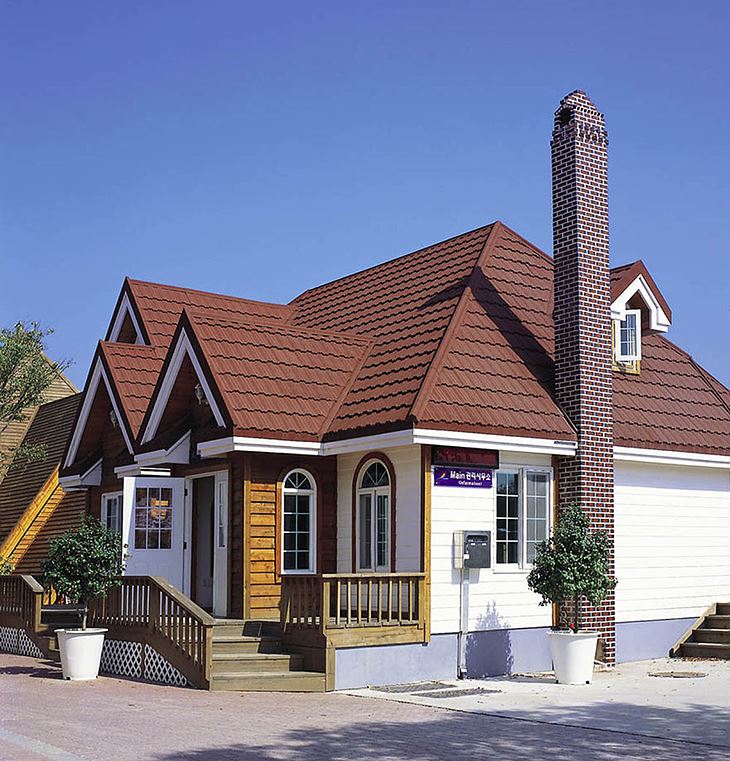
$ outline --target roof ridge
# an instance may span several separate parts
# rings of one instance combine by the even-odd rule
[[[126,276],[126,281],[130,284],[134,284],[147,285],[203,295],[210,296],[221,299],[227,299],[233,301],[279,307],[286,310],[289,305],[276,302],[270,302],[253,299],[198,289],[182,286],[130,278]]]
[[[493,223],[482,248],[473,265],[468,280],[459,297],[458,301],[434,355],[423,378],[422,382],[410,409],[409,418],[417,420],[421,409],[426,404],[426,396],[430,391],[437,375],[450,348],[454,336],[461,322],[468,303],[468,293],[471,293],[471,287],[479,272],[479,266],[489,258],[495,245],[503,230],[508,228],[498,220]]]
[[[273,328],[309,335],[328,336],[359,343],[366,347],[374,340],[366,335],[346,332],[325,330],[303,326],[294,325],[289,322],[261,319],[252,319],[247,316],[217,318],[210,316],[204,310],[197,307],[192,307],[185,305],[182,312],[186,312],[191,323],[198,321],[195,317],[212,320],[217,320],[243,326],[247,324],[255,326]]]
[[[492,227],[500,221],[496,220],[494,221],[449,237],[445,239],[429,244],[420,248],[356,271],[332,280],[312,287],[307,289],[288,302],[287,306],[291,306],[299,299],[305,295],[331,285],[393,263],[403,259],[423,252],[429,249],[448,243],[457,239]]]

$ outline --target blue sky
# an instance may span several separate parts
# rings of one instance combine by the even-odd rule
[[[367,2],[251,3],[215,0],[98,3],[0,0],[0,325],[33,318],[56,329],[48,345],[53,356],[72,359],[71,378],[82,385],[97,340],[102,337],[125,275],[272,301],[287,301],[308,287],[419,248],[499,218],[546,251],[551,251],[549,135],[553,110],[564,93],[583,88],[606,115],[609,136],[612,264],[643,258],[674,311],[670,337],[725,383],[730,384],[730,168],[729,4],[725,2]]]

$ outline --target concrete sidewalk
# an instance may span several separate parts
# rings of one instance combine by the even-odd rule
[[[444,682],[452,687],[455,697],[449,697],[451,690],[435,685],[431,690],[415,687],[404,692],[405,687],[390,691],[373,689],[352,691],[348,693],[413,704],[559,725],[624,732],[643,737],[681,740],[730,748],[730,661],[699,661],[668,659],[623,664],[595,674],[592,684],[581,686],[557,685],[552,674],[542,674],[474,680]]]
[[[583,717],[576,713],[574,722],[543,723],[545,712],[535,722],[526,708],[516,718],[504,718],[479,710],[457,711],[415,704],[416,698],[396,703],[382,697],[322,694],[210,693],[104,677],[92,683],[63,683],[57,668],[36,660],[0,654],[0,761],[271,761],[275,759],[365,761],[456,761],[488,758],[527,761],[546,757],[604,761],[619,758],[659,761],[684,761],[688,759],[728,759],[728,748],[684,740],[661,739],[618,730],[635,728],[626,723],[608,731],[579,727]],[[687,711],[684,720],[695,720],[701,712]],[[505,692],[483,695],[480,699],[504,696]],[[525,682],[526,696],[536,685]],[[489,679],[488,687],[497,689],[497,683]]]

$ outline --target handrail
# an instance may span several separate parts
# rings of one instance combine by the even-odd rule
[[[336,630],[381,627],[411,627],[424,628],[424,590],[426,574],[422,572],[369,573],[300,574],[283,576],[282,590],[281,623],[285,632],[293,635],[297,632],[317,632],[330,639]]]
[[[112,589],[105,598],[96,599],[90,607],[89,618],[91,625],[103,627],[145,630],[164,641],[165,645],[162,655],[169,658],[196,686],[208,687],[210,681],[212,662],[212,636],[215,619],[178,590],[162,577],[142,576],[125,576],[120,578],[120,584]]]
[[[41,631],[41,613],[43,588],[32,576],[23,574],[11,574],[4,576],[0,576],[0,614],[10,615],[20,619],[26,627],[34,632]]]

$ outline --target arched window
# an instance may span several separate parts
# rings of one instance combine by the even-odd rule
[[[315,571],[316,490],[314,478],[305,471],[297,469],[287,474],[283,482],[283,512],[282,573],[311,573]]]
[[[381,461],[375,460],[365,464],[359,481],[357,498],[358,562],[357,566],[359,570],[381,571],[390,571],[391,503],[391,480],[387,469]]]

